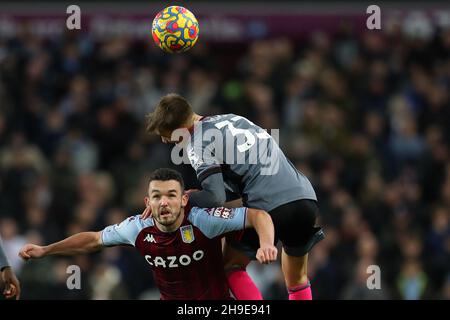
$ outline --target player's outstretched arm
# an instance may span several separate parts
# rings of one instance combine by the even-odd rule
[[[270,216],[266,211],[248,208],[247,212],[246,223],[246,227],[253,227],[258,234],[260,243],[260,247],[257,252],[256,257],[259,262],[264,264],[268,264],[277,260],[277,249],[274,245],[274,226],[272,220]]]
[[[41,258],[50,255],[73,255],[91,253],[99,250],[103,248],[103,245],[101,237],[101,232],[82,232],[71,236],[61,241],[45,246],[40,246],[32,244],[27,244],[20,249],[19,256],[24,260]]]

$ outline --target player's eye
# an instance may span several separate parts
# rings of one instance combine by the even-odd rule
[[[160,195],[156,195],[152,196],[152,199],[159,199],[160,197]]]

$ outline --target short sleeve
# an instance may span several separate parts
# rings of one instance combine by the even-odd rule
[[[119,224],[111,225],[105,228],[102,232],[102,241],[105,246],[124,245],[135,245],[135,241],[139,233],[145,226],[143,221],[142,221],[137,214],[136,216],[132,216],[126,219]],[[152,220],[148,219],[146,220]]]
[[[247,208],[243,207],[239,208],[226,208],[222,207],[212,208],[201,208],[195,207],[191,209],[189,219],[193,225],[200,229],[208,238],[213,238],[224,234],[228,232],[240,230],[244,229],[245,227]]]

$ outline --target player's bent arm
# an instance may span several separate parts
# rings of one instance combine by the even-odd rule
[[[260,242],[260,246],[265,245],[274,245],[274,226],[272,220],[270,216],[266,211],[257,209],[248,208],[247,211],[245,226],[247,228],[253,227],[257,233],[259,237]]]
[[[201,183],[202,187],[202,191],[193,192],[189,194],[190,203],[195,206],[206,208],[220,207],[223,206],[226,200],[226,194],[225,192],[223,178],[221,173],[217,173],[209,176],[204,179]]]
[[[71,236],[61,241],[45,246],[39,246],[31,244],[26,245],[19,251],[19,256],[26,260],[32,258],[40,258],[51,255],[74,255],[90,253],[100,250],[104,247],[102,240],[102,232],[82,232]]]
[[[260,247],[257,251],[256,256],[257,260],[261,263],[266,264],[273,262],[277,259],[277,249],[274,245],[274,226],[272,220],[270,216],[266,211],[248,208],[247,212],[245,226],[248,227],[253,227],[256,231],[259,237]]]

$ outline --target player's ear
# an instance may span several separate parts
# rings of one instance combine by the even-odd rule
[[[181,206],[184,207],[187,205],[189,199],[189,195],[187,193],[183,193],[182,198]]]
[[[147,196],[145,196],[144,201],[145,206],[148,207],[150,206],[150,198]]]

